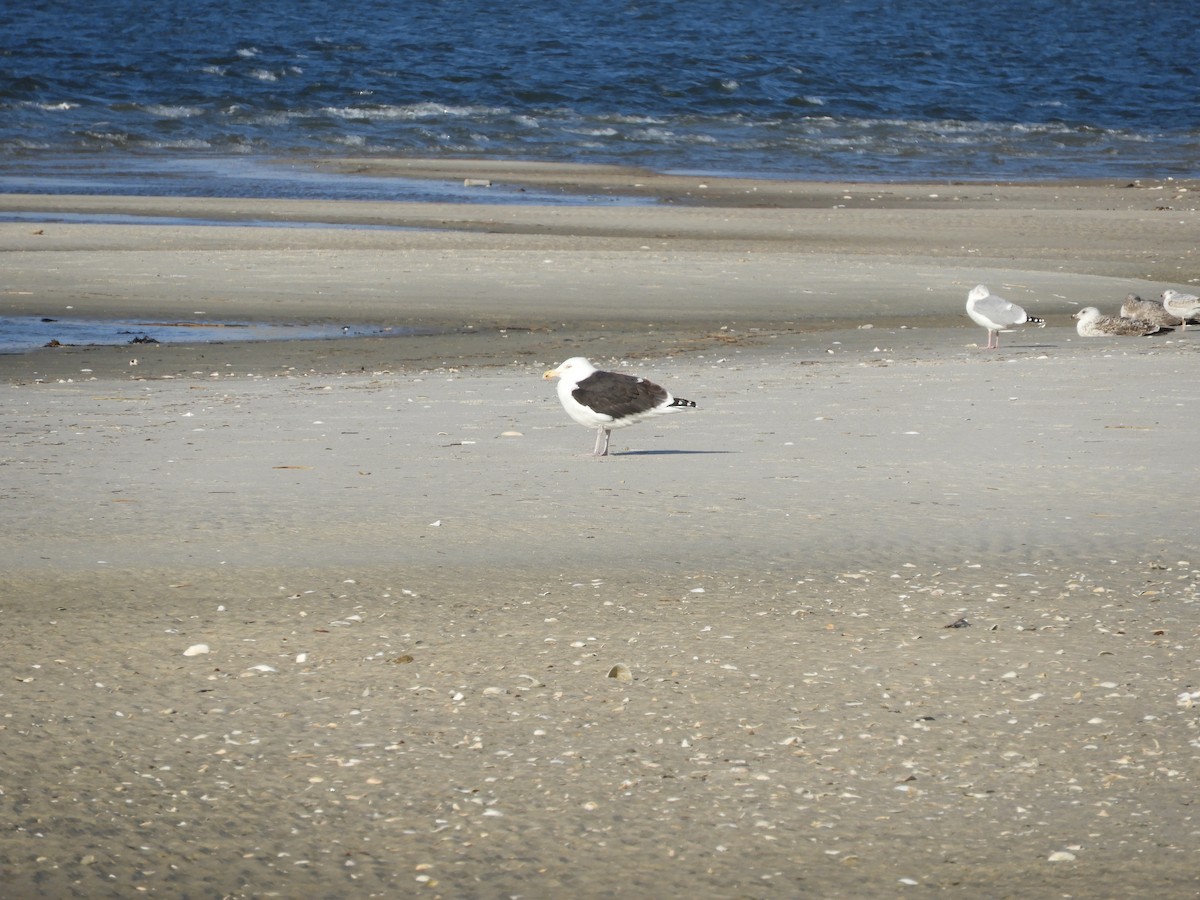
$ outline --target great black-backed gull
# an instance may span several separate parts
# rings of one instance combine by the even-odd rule
[[[598,370],[584,357],[572,357],[542,375],[544,379],[558,378],[557,391],[560,402],[570,417],[583,426],[598,429],[593,455],[604,456],[608,454],[611,429],[632,425],[650,417],[696,407],[695,402],[675,397],[664,388],[641,377]]]
[[[1135,294],[1129,293],[1123,302],[1120,311],[1121,318],[1137,320],[1148,323],[1172,327],[1180,326],[1181,322],[1179,318],[1167,312],[1160,301],[1152,299],[1144,299]]]
[[[969,292],[966,307],[967,313],[971,319],[988,331],[988,343],[986,349],[999,349],[999,333],[1020,324],[1029,323],[1044,327],[1045,321],[1040,318],[1028,315],[1023,308],[999,296],[991,294],[985,285],[979,284]]]
[[[1182,320],[1182,329],[1186,330],[1188,320],[1200,317],[1200,299],[1197,295],[1181,293],[1172,289],[1163,291],[1162,298],[1163,307],[1166,311]]]
[[[1103,315],[1096,307],[1087,307],[1080,310],[1072,316],[1077,320],[1077,333],[1083,337],[1120,336],[1145,336],[1163,332],[1169,332],[1173,329],[1157,324],[1136,320]]]

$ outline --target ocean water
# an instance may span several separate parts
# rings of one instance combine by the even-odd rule
[[[993,0],[808,0],[537,0],[362,0],[354,4],[308,0],[161,0],[151,3],[105,0],[60,4],[32,0],[0,9],[0,190],[296,197],[423,197],[430,187],[332,177],[282,177],[270,160],[357,156],[474,157],[635,165],[662,171],[817,179],[1000,179],[1186,177],[1200,176],[1200,19],[1193,0]]]

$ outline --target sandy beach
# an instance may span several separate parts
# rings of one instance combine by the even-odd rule
[[[1085,305],[1115,314],[1125,295],[1197,288],[1198,183],[872,185],[709,179],[590,167],[376,160],[325,163],[342,171],[535,187],[590,198],[580,205],[425,204],[0,195],[0,213],[45,214],[0,225],[2,316],[101,317],[176,323],[316,322],[421,329],[421,336],[53,348],[0,356],[0,593],[6,630],[0,729],[0,875],[7,897],[847,897],[1193,897],[1200,893],[1200,630],[1200,544],[1194,523],[1200,326],[1146,338],[1078,338],[1070,315]],[[613,433],[614,456],[590,458],[593,435],[567,419],[542,371],[572,355],[661,382],[699,407]],[[967,290],[982,282],[1048,322],[1003,334],[998,352],[963,311]],[[170,216],[171,224],[96,223],[90,217]]]

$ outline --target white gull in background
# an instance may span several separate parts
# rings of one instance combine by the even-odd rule
[[[1188,320],[1200,317],[1200,297],[1192,294],[1185,294],[1169,288],[1162,293],[1162,303],[1165,310],[1169,313],[1183,320],[1182,329],[1186,330]]]
[[[1121,318],[1138,320],[1147,323],[1175,327],[1181,325],[1181,319],[1167,312],[1160,301],[1152,299],[1144,299],[1130,292],[1125,299],[1120,310]]]
[[[991,294],[985,285],[979,284],[969,292],[966,307],[967,313],[971,319],[988,331],[988,343],[986,349],[999,349],[999,332],[1009,330],[1016,325],[1027,323],[1045,326],[1045,321],[1040,318],[1028,315],[1023,308],[999,296]]]
[[[1157,324],[1136,320],[1104,315],[1096,307],[1087,307],[1080,310],[1072,316],[1077,320],[1077,333],[1083,337],[1122,336],[1145,336],[1162,332],[1169,332],[1173,329]]]
[[[608,453],[611,429],[629,426],[650,417],[696,407],[695,402],[675,397],[663,387],[637,376],[598,370],[584,357],[573,357],[543,374],[544,379],[558,378],[557,391],[560,402],[570,417],[583,426],[598,429],[593,455],[605,457]]]

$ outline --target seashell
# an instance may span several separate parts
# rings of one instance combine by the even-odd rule
[[[631,682],[633,679],[632,674],[629,668],[622,664],[616,664],[607,672],[607,677],[615,679],[624,682]]]
[[[188,647],[182,654],[189,657],[206,654],[210,652],[210,647],[206,644],[200,643]]]

